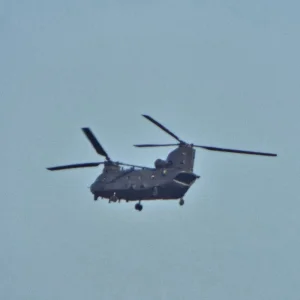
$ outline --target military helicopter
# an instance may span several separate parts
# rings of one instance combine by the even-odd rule
[[[95,167],[100,165],[104,165],[103,171],[89,188],[96,201],[99,197],[106,199],[110,202],[119,202],[124,199],[127,202],[133,201],[137,202],[134,208],[138,211],[142,211],[143,207],[140,201],[151,200],[178,200],[181,207],[184,203],[184,196],[194,183],[200,176],[194,173],[195,148],[200,148],[208,150],[234,153],[267,156],[277,156],[277,154],[260,152],[230,149],[215,147],[190,144],[181,139],[161,124],[148,115],[141,115],[177,140],[178,143],[166,144],[147,144],[133,145],[136,147],[155,147],[176,146],[176,148],[169,153],[166,160],[158,159],[154,162],[154,168],[124,163],[112,160],[89,128],[85,127],[82,130],[98,154],[105,157],[105,161],[101,162],[84,163],[59,166],[46,168],[51,171],[89,167]],[[123,166],[131,167],[124,170]]]

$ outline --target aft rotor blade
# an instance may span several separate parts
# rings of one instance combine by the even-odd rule
[[[110,159],[107,153],[104,149],[100,144],[92,132],[89,128],[82,128],[83,131],[86,136],[89,140],[93,146],[97,153],[105,157],[106,157],[107,160],[111,160]]]
[[[177,136],[169,130],[164,126],[157,121],[152,118],[152,117],[148,115],[144,115],[143,113],[143,116],[151,122],[153,123],[161,129],[170,135],[174,138],[181,143],[183,143],[183,141]]]
[[[181,144],[139,144],[137,145],[133,145],[136,147],[164,147],[173,146],[177,146]]]
[[[202,148],[207,150],[216,151],[225,152],[241,154],[257,155],[264,156],[277,156],[277,154],[271,153],[259,152],[243,150],[230,149],[224,148],[215,147],[207,146],[194,145],[194,147]]]
[[[59,170],[72,169],[77,168],[94,167],[101,165],[99,164],[104,164],[101,162],[93,163],[85,163],[75,164],[65,165],[53,167],[47,168],[48,170],[53,171]]]

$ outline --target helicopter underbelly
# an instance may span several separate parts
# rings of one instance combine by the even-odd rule
[[[183,197],[189,188],[190,187],[177,187],[173,186],[169,187],[158,186],[156,192],[155,187],[141,190],[109,190],[98,193],[99,196],[108,199],[115,194],[118,199],[122,199],[130,201],[144,200],[167,199],[178,199]]]

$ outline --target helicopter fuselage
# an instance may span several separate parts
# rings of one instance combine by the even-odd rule
[[[102,172],[91,186],[90,189],[95,198],[100,197],[110,199],[131,201],[163,199],[181,199],[199,176],[193,173],[193,168],[195,156],[195,150],[189,145],[181,145],[169,153],[166,160],[157,159],[154,164],[156,168],[146,168],[141,170],[137,170],[133,168],[129,169],[123,170],[119,166],[113,165],[106,165]]]
[[[123,199],[129,201],[163,199],[181,199],[199,176],[193,173],[177,168],[163,168],[161,169],[151,169],[139,170],[131,169],[116,171],[111,171],[103,172],[90,187],[92,193],[97,197],[111,199],[113,195],[119,200]]]
[[[166,160],[158,159],[154,162],[155,168],[146,168],[141,170],[137,170],[133,168],[129,169],[123,170],[119,166],[113,165],[106,165],[102,172],[91,186],[90,189],[95,198],[100,197],[109,199],[114,201],[123,199],[127,201],[134,201],[164,199],[181,199],[199,176],[194,173],[193,170],[195,155],[195,150],[189,145],[181,145],[170,152]]]

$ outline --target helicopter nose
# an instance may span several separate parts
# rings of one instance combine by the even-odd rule
[[[90,186],[90,190],[93,195],[95,192],[95,184],[94,183]]]

